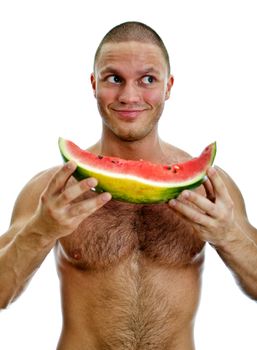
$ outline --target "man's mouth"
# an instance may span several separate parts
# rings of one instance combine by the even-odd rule
[[[118,115],[119,117],[127,119],[134,119],[138,117],[145,109],[128,109],[122,108],[124,109],[113,109]]]

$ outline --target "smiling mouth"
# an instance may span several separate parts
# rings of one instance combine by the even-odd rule
[[[145,109],[113,109],[121,118],[134,119],[138,117],[144,110]]]

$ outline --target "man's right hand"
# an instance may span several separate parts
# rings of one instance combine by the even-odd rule
[[[55,174],[50,181],[40,197],[39,205],[36,211],[33,219],[33,223],[37,233],[41,234],[43,238],[55,241],[60,238],[68,235],[72,233],[84,219],[107,203],[111,198],[111,194],[107,192],[99,194],[90,199],[84,199],[82,195],[97,185],[97,180],[94,178],[88,178],[66,187],[66,185],[76,168],[76,164],[72,161],[69,161],[59,170]]]

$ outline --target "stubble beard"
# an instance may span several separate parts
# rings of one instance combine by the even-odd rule
[[[160,117],[159,117],[155,119],[149,124],[144,127],[140,126],[141,127],[134,127],[129,125],[126,129],[114,125],[103,117],[102,116],[103,123],[103,127],[108,130],[113,134],[120,140],[124,142],[132,142],[139,141],[143,139],[153,132],[154,129],[157,129],[158,122]]]
[[[157,114],[152,118],[150,122],[145,125],[145,127],[139,126],[140,127],[133,126],[133,121],[132,124],[128,123],[127,128],[123,127],[119,127],[119,125],[115,125],[115,122],[114,122],[109,118],[105,116],[105,112],[104,112],[99,105],[98,108],[99,106],[99,111],[102,118],[103,126],[104,129],[107,130],[116,136],[119,140],[127,142],[131,142],[143,140],[143,139],[156,130],[157,132],[158,124],[158,123],[164,108],[164,105],[158,109]]]

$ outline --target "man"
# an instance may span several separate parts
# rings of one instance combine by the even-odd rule
[[[17,298],[51,249],[55,249],[57,267],[60,280],[63,312],[63,329],[57,350],[93,349],[143,349],[194,350],[193,331],[193,322],[199,299],[201,274],[205,242],[210,243],[233,272],[245,293],[257,300],[257,230],[248,222],[242,196],[234,183],[226,173],[217,167],[208,169],[208,180],[195,191],[184,191],[177,199],[164,204],[152,205],[130,204],[112,200],[109,193],[98,194],[89,190],[96,186],[97,180],[92,178],[77,182],[72,176],[77,164],[71,163],[41,173],[32,179],[21,192],[16,202],[9,230],[0,239],[0,307],[4,308]],[[173,84],[173,78],[170,74],[169,56],[163,43],[157,33],[144,24],[136,22],[126,22],[112,29],[101,42],[95,56],[94,71],[91,76],[91,83],[103,124],[101,139],[89,149],[93,153],[137,160],[144,159],[154,162],[171,164],[188,160],[190,156],[183,151],[162,141],[158,134],[158,122]]]

